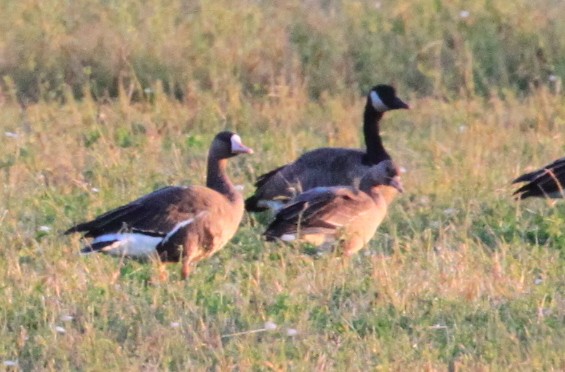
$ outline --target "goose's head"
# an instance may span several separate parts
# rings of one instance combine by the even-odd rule
[[[389,85],[377,85],[372,88],[368,96],[368,105],[370,104],[371,107],[378,112],[385,112],[390,110],[403,109],[409,109],[409,105],[397,97],[395,89]]]
[[[404,189],[400,178],[399,171],[395,164],[390,160],[385,160],[371,167],[363,177],[360,186],[362,188],[369,189],[381,185],[393,187],[402,193]]]
[[[243,144],[240,136],[236,133],[228,131],[224,131],[217,134],[214,139],[211,146],[211,151],[219,158],[225,159],[244,153],[248,154],[252,154],[253,150]]]

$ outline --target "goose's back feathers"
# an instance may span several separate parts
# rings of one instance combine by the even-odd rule
[[[306,191],[316,187],[327,186],[350,185],[356,179],[360,179],[372,164],[364,162],[365,153],[359,149],[336,148],[320,148],[305,153],[294,162],[278,168],[259,177],[256,183],[257,190],[254,195],[246,200],[246,209],[252,211],[259,211],[270,207],[279,201],[281,205],[302,191]]]
[[[301,228],[301,234],[307,235],[313,233],[331,233],[349,223],[355,218],[371,209],[374,202],[367,194],[351,188],[341,187],[319,187],[307,191],[301,194],[284,207],[276,216],[275,221],[270,225],[265,234],[268,240],[287,234],[292,234]]]
[[[227,242],[239,224],[243,214],[243,201],[240,197],[235,206],[223,195],[211,189],[201,186],[192,186],[188,187],[166,187],[106,213],[89,222],[77,225],[69,229],[64,233],[82,232],[84,236],[94,238],[92,244],[85,247],[84,252],[102,251],[116,255],[145,256],[152,251],[159,253],[164,261],[178,261],[180,254],[180,248],[190,232],[198,237],[198,242],[209,248],[210,253],[217,251],[220,242]],[[127,243],[137,246],[127,249],[123,246]],[[153,249],[138,247],[144,245],[152,245]]]

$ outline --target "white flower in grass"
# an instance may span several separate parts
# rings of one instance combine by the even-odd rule
[[[448,216],[452,216],[456,214],[458,211],[457,209],[453,208],[448,208],[443,211],[444,215]]]
[[[18,366],[18,361],[16,360],[5,360],[3,363],[4,366],[7,367],[14,367]]]
[[[438,330],[442,329],[446,329],[449,328],[445,325],[441,325],[442,324],[439,324],[439,323],[429,327],[431,329]]]
[[[267,330],[274,330],[278,327],[277,326],[274,322],[269,321],[264,324],[264,329]]]
[[[292,337],[296,336],[297,334],[298,336],[298,331],[296,329],[290,328],[288,329],[287,330],[287,336]]]
[[[7,132],[9,131],[5,132],[5,136],[11,138],[17,138],[18,136],[18,134],[13,132]]]
[[[66,332],[65,328],[64,328],[60,326],[57,326],[54,328],[56,332],[61,334],[65,334]]]
[[[74,318],[73,316],[69,315],[62,315],[60,318],[61,321],[64,322],[69,322],[73,320]]]
[[[92,187],[91,190],[91,192],[96,193],[98,193],[100,190],[97,188],[96,187]]]
[[[540,277],[539,277],[535,279],[534,282],[535,285],[539,285],[543,283],[543,279]]]
[[[554,82],[558,80],[558,76],[557,76],[553,74],[551,74],[550,76],[549,74],[548,80],[552,82]]]
[[[179,328],[181,324],[179,323],[181,322],[171,322],[170,325],[171,328]]]
[[[51,231],[51,227],[49,226],[43,225],[39,227],[38,230],[42,232],[47,232]]]
[[[470,16],[470,12],[467,10],[462,10],[461,12],[460,10],[459,16],[462,18],[468,18]]]

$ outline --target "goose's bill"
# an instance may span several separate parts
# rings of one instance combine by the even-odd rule
[[[401,193],[405,192],[404,191],[404,188],[399,176],[396,176],[392,178],[389,185],[395,188]]]
[[[391,105],[392,107],[390,108],[395,109],[410,109],[409,105],[396,96],[392,104]]]
[[[233,147],[232,148],[232,153],[237,154],[245,153],[246,154],[253,154],[254,152],[254,150],[242,144],[240,144]]]

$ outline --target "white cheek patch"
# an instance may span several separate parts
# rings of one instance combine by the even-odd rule
[[[244,146],[239,135],[235,134],[231,136],[231,151],[233,154],[242,153],[251,153],[252,151],[248,147]]]
[[[389,107],[384,104],[379,96],[376,91],[371,91],[370,96],[372,104],[375,110],[379,112],[384,112],[389,110]]]
[[[232,148],[238,146],[240,146],[241,148],[242,144],[241,137],[239,135],[235,134],[231,136],[231,142]]]

